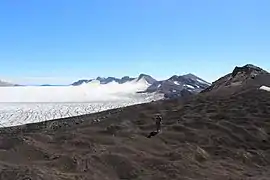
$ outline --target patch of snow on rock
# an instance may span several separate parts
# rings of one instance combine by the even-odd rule
[[[270,87],[265,86],[261,86],[259,89],[263,90],[268,91],[270,92]]]
[[[195,89],[195,87],[187,84],[183,85],[185,86],[193,89]]]
[[[175,81],[174,80],[174,84],[179,85],[180,85],[179,82]]]

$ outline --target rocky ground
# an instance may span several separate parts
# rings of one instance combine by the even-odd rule
[[[1,129],[0,146],[0,180],[20,180],[24,179],[41,180],[107,180],[130,179],[139,180],[143,179],[198,180],[204,179],[219,180],[265,180],[270,178],[270,144],[269,140],[270,126],[270,93],[262,90],[253,90],[235,95],[223,97],[198,95],[185,102],[177,100],[163,101],[117,109],[95,114],[41,123]],[[156,127],[152,118],[159,111],[164,117],[162,132],[150,139],[145,137]]]

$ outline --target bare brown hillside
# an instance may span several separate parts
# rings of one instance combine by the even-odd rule
[[[20,180],[24,179],[41,180],[115,180],[121,179],[148,180],[152,179],[159,180],[163,179],[178,180],[199,180],[203,179],[218,180],[265,180],[270,178],[270,144],[269,140],[270,126],[270,93],[265,91],[254,90],[227,97],[212,97],[201,94],[184,103],[177,100],[162,101],[103,112],[101,113],[54,121],[17,127],[1,129],[0,146],[0,180]],[[149,139],[145,137],[154,129],[153,115],[158,112],[162,112],[164,119],[162,133]]]

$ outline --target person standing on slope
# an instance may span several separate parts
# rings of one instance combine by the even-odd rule
[[[159,132],[160,134],[162,121],[162,116],[159,114],[155,116],[156,130],[157,131],[154,131],[150,132],[150,133],[147,137],[147,138],[151,138],[153,136],[157,135]]]
[[[160,132],[161,131],[162,117],[159,113],[158,116],[157,114],[155,118],[156,124],[156,128],[157,132]]]
[[[156,126],[156,131],[154,131],[150,132],[150,133],[147,137],[147,138],[151,138],[153,136],[158,135],[156,134],[160,133],[161,130],[162,116],[159,114],[155,116]]]

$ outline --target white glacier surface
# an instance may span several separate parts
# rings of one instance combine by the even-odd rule
[[[8,87],[0,87],[0,102],[21,102],[19,103],[26,102],[82,102],[105,101],[116,101],[120,100],[123,101],[124,99],[128,100],[130,95],[135,94],[136,92],[145,90],[149,85],[143,81],[139,81],[137,82],[134,81],[120,84],[113,82],[106,84],[100,84],[97,82],[93,82],[85,84],[78,86],[30,86]]]
[[[164,96],[161,94],[141,94],[136,92],[141,90],[145,90],[149,85],[141,81],[142,82],[131,82],[123,84],[119,84],[114,82],[104,85],[97,83],[91,83],[78,86],[36,86],[14,87],[4,87],[0,88],[0,126],[2,127],[13,126],[61,118],[98,112],[110,109],[148,102],[160,99]]]

